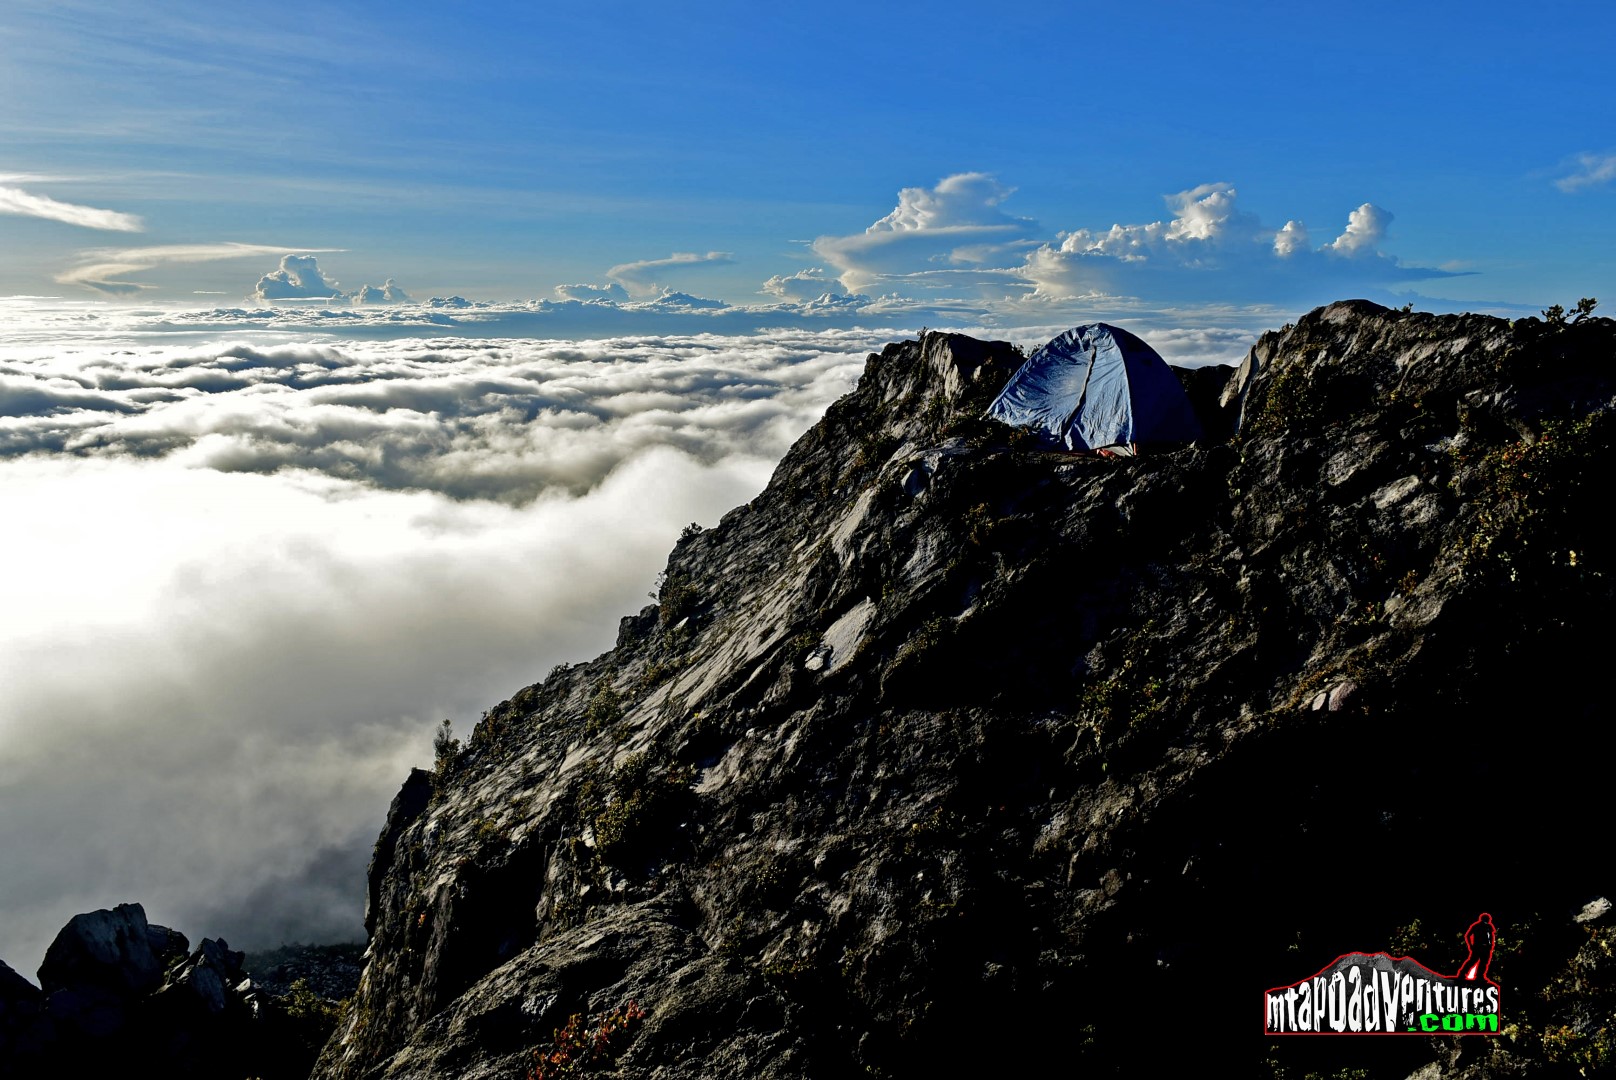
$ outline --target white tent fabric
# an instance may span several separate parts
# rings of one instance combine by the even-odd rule
[[[1097,323],[1070,329],[1035,351],[1009,381],[985,414],[1009,424],[1040,430],[1047,442],[1073,450],[1093,450],[1141,442],[1188,442],[1200,437],[1202,428],[1180,383],[1162,358],[1145,342],[1118,327]]]

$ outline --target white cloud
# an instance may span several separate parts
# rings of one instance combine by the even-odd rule
[[[674,253],[667,258],[644,260],[616,265],[607,271],[607,276],[619,282],[635,295],[649,295],[659,291],[663,279],[669,271],[679,271],[719,265],[729,265],[734,262],[729,252],[710,251],[705,254],[689,253]]]
[[[62,202],[48,197],[34,194],[15,187],[0,186],[0,213],[35,217],[93,229],[130,232],[138,232],[144,229],[142,221],[137,215]]]
[[[367,284],[347,296],[353,305],[375,304],[397,304],[410,303],[413,299],[389,277],[380,288]]]
[[[1576,154],[1573,172],[1555,181],[1556,186],[1562,191],[1569,193],[1586,188],[1606,185],[1616,179],[1616,153],[1586,153]]]
[[[762,293],[786,300],[816,300],[822,296],[842,293],[839,282],[826,276],[822,268],[815,267],[801,270],[789,276],[776,275],[763,282],[761,289]]]
[[[630,299],[628,292],[621,284],[614,282],[608,285],[580,284],[560,285],[554,286],[554,292],[559,300],[589,301],[598,300],[622,303]]]
[[[1294,219],[1289,221],[1275,234],[1273,246],[1274,253],[1281,258],[1286,258],[1308,249],[1310,242],[1305,223]]]
[[[840,280],[847,293],[858,293],[889,277],[909,275],[929,264],[979,262],[1030,236],[1036,224],[1029,219],[1012,217],[997,208],[1014,192],[985,172],[951,174],[932,188],[902,188],[896,208],[860,233],[841,237],[821,236],[812,243],[813,250],[841,272]]]
[[[1454,276],[1447,270],[1406,266],[1381,250],[1392,213],[1366,202],[1352,212],[1342,235],[1314,250],[1304,223],[1293,219],[1276,231],[1237,207],[1235,187],[1226,183],[1206,184],[1165,198],[1173,217],[1139,225],[1114,224],[1107,230],[1079,229],[1063,234],[1059,245],[1045,244],[1029,254],[1016,272],[1034,286],[1034,299],[1069,300],[1119,296],[1147,297],[1178,302],[1291,302],[1303,307],[1328,300],[1331,292],[1419,279]]]
[[[287,254],[281,258],[279,269],[266,274],[257,283],[252,294],[254,298],[261,300],[306,299],[332,299],[343,295],[336,281],[328,281],[318,266],[317,258],[312,255]]]
[[[1236,189],[1227,183],[1209,183],[1164,198],[1174,215],[1170,220],[1140,225],[1113,225],[1106,231],[1079,229],[1063,234],[1059,252],[1068,254],[1109,256],[1127,261],[1166,257],[1185,263],[1208,257],[1212,250],[1232,241],[1244,242],[1255,238],[1262,228],[1253,216],[1236,210]]]
[[[64,452],[80,459],[172,459],[223,472],[268,474],[295,469],[387,490],[428,491],[456,499],[487,499],[519,506],[553,492],[585,493],[629,457],[653,445],[671,445],[707,463],[749,449],[751,439],[781,416],[781,397],[821,370],[828,355],[843,364],[842,337],[856,350],[880,342],[868,332],[796,333],[771,333],[785,351],[758,340],[710,337],[545,344],[506,339],[427,348],[419,342],[261,346],[225,343],[196,351],[172,348],[117,357],[46,359],[0,363],[0,398],[8,419],[0,431],[0,459]],[[655,410],[641,416],[649,394],[659,397]],[[676,306],[699,300],[673,297]]]
[[[268,302],[287,300],[310,300],[345,301],[355,307],[412,305],[415,301],[390,277],[379,287],[366,284],[350,292],[342,289],[337,281],[328,277],[313,254],[284,254],[277,269],[262,276],[254,288],[250,298]],[[426,303],[435,307],[469,305],[469,301],[457,297],[448,299],[434,298]]]
[[[1351,257],[1375,255],[1380,244],[1384,239],[1393,215],[1386,210],[1366,202],[1350,213],[1348,223],[1342,234],[1326,246],[1331,252]]]
[[[564,660],[586,658],[612,642],[619,616],[639,609],[681,525],[711,521],[761,488],[782,452],[854,381],[886,333],[777,331],[746,338],[699,334],[578,342],[490,337],[284,344],[285,331],[257,332],[258,343],[197,345],[199,323],[81,305],[82,317],[0,342],[0,502],[29,528],[0,531],[0,560],[29,570],[0,580],[0,846],[8,860],[0,881],[0,956],[26,972],[73,913],[138,898],[159,922],[246,945],[358,935],[365,856],[407,766],[429,762],[432,727],[449,715],[463,737],[479,712]],[[339,322],[383,334],[394,310],[341,309]]]
[[[156,287],[148,283],[125,280],[129,275],[149,271],[167,263],[190,263],[220,261],[267,254],[279,254],[288,251],[287,247],[226,242],[157,246],[117,249],[94,249],[80,253],[79,264],[57,275],[57,283],[78,285],[111,295],[131,295]]]
[[[898,206],[868,228],[868,232],[911,232],[990,224],[1014,225],[1016,221],[991,208],[996,207],[1013,193],[1015,189],[1002,186],[990,173],[968,172],[948,176],[932,189],[913,187],[900,190]]]

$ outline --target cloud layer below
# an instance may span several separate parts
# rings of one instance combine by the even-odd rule
[[[359,936],[364,862],[390,797],[410,766],[428,761],[433,725],[449,715],[463,735],[480,712],[564,660],[584,659],[610,644],[619,615],[639,609],[681,526],[713,520],[760,489],[783,450],[853,381],[884,337],[841,331],[740,338],[705,335],[576,343],[496,339],[282,342],[262,334],[232,343],[192,344],[183,332],[79,340],[70,346],[14,343],[0,350],[0,495],[12,524],[0,534],[0,555],[11,568],[0,589],[0,847],[8,856],[0,887],[0,958],[29,974],[52,935],[75,912],[139,899],[158,921],[244,945]]]

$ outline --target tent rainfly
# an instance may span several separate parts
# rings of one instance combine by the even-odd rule
[[[986,416],[1040,432],[1045,442],[1077,451],[1113,450],[1127,454],[1138,443],[1194,441],[1203,434],[1184,388],[1162,358],[1145,341],[1117,327],[1099,322],[1070,329],[1036,350],[1016,372],[987,410]]]

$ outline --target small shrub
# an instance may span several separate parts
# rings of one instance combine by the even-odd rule
[[[1553,564],[1583,572],[1591,570],[1580,556],[1597,537],[1590,533],[1591,509],[1603,496],[1607,462],[1616,437],[1616,414],[1601,410],[1574,422],[1551,421],[1531,445],[1519,441],[1489,451],[1476,458],[1461,453],[1460,466],[1473,465],[1481,496],[1476,516],[1477,528],[1462,552],[1467,567],[1495,566],[1507,572],[1513,581],[1524,570],[1543,571]]]
[[[967,539],[972,546],[982,548],[989,547],[998,522],[992,507],[985,503],[978,503],[967,510],[964,516],[964,522],[967,528]]]
[[[280,1039],[279,1050],[288,1069],[287,1075],[301,1075],[311,1069],[320,1050],[353,1006],[354,998],[350,997],[340,1001],[324,998],[316,992],[306,979],[299,978],[291,984],[286,994],[276,1001],[287,1022],[286,1032]]]
[[[623,718],[624,711],[622,698],[608,682],[603,680],[597,687],[585,709],[585,730],[587,734],[595,734],[616,724]]]
[[[683,572],[675,571],[662,574],[656,596],[659,608],[659,623],[664,628],[673,626],[692,614],[699,607],[701,600],[699,591]]]
[[[1167,690],[1162,680],[1145,676],[1143,666],[1130,657],[1124,660],[1117,670],[1106,678],[1088,685],[1079,697],[1078,710],[1091,727],[1097,747],[1103,748],[1109,739],[1149,725],[1164,713],[1167,702]]]
[[[446,717],[442,722],[434,738],[434,771],[439,777],[446,776],[452,767],[460,750],[460,741],[453,736],[452,721]]]
[[[647,1015],[633,1000],[599,1019],[574,1012],[563,1027],[555,1029],[550,1048],[534,1048],[526,1080],[553,1080],[580,1075],[596,1066],[608,1065],[621,1055],[633,1036],[633,1031]]]
[[[800,662],[808,658],[818,646],[821,640],[820,634],[810,630],[805,630],[795,635],[787,641],[786,651],[793,663]]]
[[[673,767],[658,773],[644,752],[628,756],[613,774],[611,785],[614,797],[593,817],[596,852],[603,861],[620,866],[627,866],[644,859],[666,840],[676,821],[683,815],[684,805],[691,797],[690,787],[696,776],[691,766]]]
[[[883,466],[899,446],[901,440],[890,434],[883,431],[874,434],[862,440],[850,463],[849,470],[850,474],[858,474],[870,469]]]
[[[1303,347],[1269,382],[1245,426],[1245,433],[1253,437],[1277,434],[1289,430],[1306,430],[1318,424],[1325,416],[1323,390],[1313,373],[1314,361],[1322,349],[1322,345],[1309,345]]]
[[[1576,323],[1592,314],[1597,305],[1596,298],[1581,298],[1567,319],[1568,313],[1562,305],[1553,305],[1541,312],[1544,320],[1549,326],[1557,328]]]
[[[648,690],[678,673],[681,665],[669,660],[654,659],[648,662],[639,680],[639,685],[642,690]]]

